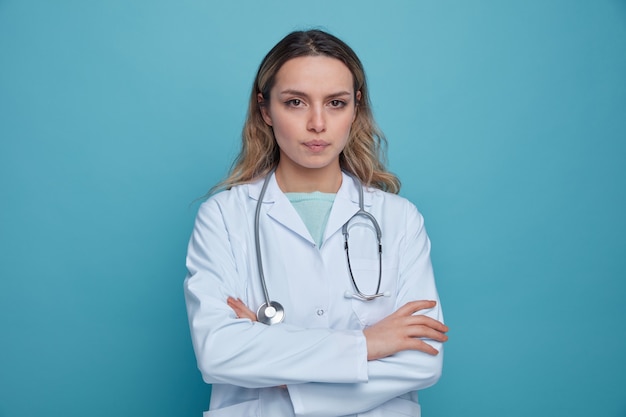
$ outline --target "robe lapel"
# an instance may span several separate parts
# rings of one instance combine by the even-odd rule
[[[348,174],[343,173],[342,185],[337,193],[329,218],[324,235],[324,242],[332,235],[341,229],[344,224],[359,210],[359,198],[358,189],[354,180]],[[364,205],[366,209],[371,205],[371,196],[364,188]]]
[[[266,210],[266,215],[313,244],[315,243],[303,221],[291,203],[280,189],[275,178],[275,174],[272,174],[262,203],[272,205]],[[343,172],[343,177],[341,186],[336,195],[329,217],[324,236],[324,242],[332,235],[342,228],[343,224],[349,220],[359,209],[359,198],[358,189],[353,179]],[[250,184],[249,197],[257,201],[263,184],[263,180]],[[371,204],[371,194],[364,188],[364,205],[366,210]],[[261,211],[261,221],[263,221],[264,211]]]
[[[261,211],[261,217],[260,221],[263,222],[264,215],[269,217],[300,236],[315,245],[315,243],[302,219],[291,203],[278,186],[275,177],[273,173],[262,201],[264,205],[270,205],[266,212]],[[263,179],[261,181],[251,185],[249,194],[252,199],[257,200],[263,184]]]

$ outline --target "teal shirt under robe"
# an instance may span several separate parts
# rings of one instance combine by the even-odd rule
[[[335,197],[335,193],[324,193],[316,191],[311,193],[286,193],[287,197],[294,207],[302,219],[318,247],[321,247],[326,226]]]

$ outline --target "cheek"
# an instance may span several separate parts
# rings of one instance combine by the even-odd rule
[[[306,122],[303,118],[293,114],[289,114],[280,110],[277,110],[272,113],[272,119],[274,131],[274,136],[280,135],[287,139],[301,134],[302,130],[306,130]]]
[[[278,118],[274,120],[273,127],[275,136],[285,138],[287,139],[294,134],[297,130],[296,124],[288,120]]]
[[[346,139],[349,135],[353,126],[353,118],[346,118],[346,120],[344,120],[341,126],[341,129],[346,137]]]

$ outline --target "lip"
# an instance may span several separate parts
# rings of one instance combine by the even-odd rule
[[[310,150],[314,152],[318,152],[322,151],[331,144],[322,140],[312,140],[310,141],[304,142],[303,145],[310,149]]]

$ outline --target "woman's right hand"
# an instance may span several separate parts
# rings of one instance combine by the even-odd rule
[[[417,350],[432,355],[440,353],[434,348],[422,340],[422,338],[443,342],[449,340],[445,333],[449,330],[446,325],[425,315],[412,315],[418,311],[432,308],[436,305],[435,301],[420,300],[409,302],[390,315],[363,331],[367,342],[368,360],[375,360],[390,356],[398,352],[406,350]]]
[[[250,320],[254,322],[257,321],[256,314],[245,305],[242,300],[238,298],[236,299],[232,297],[228,297],[227,302],[228,306],[234,311],[238,318],[245,318]]]

